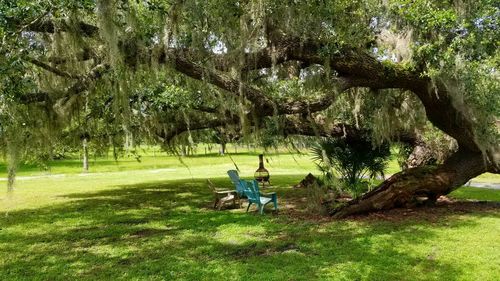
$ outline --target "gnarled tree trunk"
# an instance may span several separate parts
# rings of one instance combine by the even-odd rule
[[[412,150],[408,157],[403,165],[403,169],[415,168],[431,164],[432,160],[435,160],[433,151],[419,136],[415,142],[411,144],[412,146]]]
[[[439,196],[447,194],[464,184],[470,179],[487,171],[487,165],[482,154],[478,152],[472,152],[464,150],[459,150],[448,159],[442,165],[434,166],[425,166],[409,169],[396,174],[385,181],[373,190],[337,209],[332,212],[333,216],[338,218],[345,217],[350,215],[400,207],[406,207],[415,206],[423,201],[434,202]]]

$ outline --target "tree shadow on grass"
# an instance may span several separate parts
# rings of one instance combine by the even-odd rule
[[[178,180],[165,182],[138,184],[96,192],[68,194],[69,202],[32,210],[20,210],[0,219],[0,249],[2,253],[0,279],[49,279],[53,280],[82,279],[114,280],[118,279],[211,280],[312,280],[316,279],[375,280],[456,280],[463,274],[461,265],[436,260],[431,251],[425,256],[405,249],[429,243],[443,227],[469,228],[478,225],[473,219],[459,220],[453,216],[441,218],[447,223],[424,228],[421,220],[412,220],[400,222],[380,221],[337,221],[320,224],[314,221],[294,221],[285,216],[247,214],[241,209],[218,212],[210,209],[211,194],[203,181]],[[302,192],[284,188],[288,176],[281,176],[275,189],[284,200]],[[231,188],[226,179],[216,179],[215,183],[222,187]],[[485,212],[477,215],[498,217],[498,214]]]

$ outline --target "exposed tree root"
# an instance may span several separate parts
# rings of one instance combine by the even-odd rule
[[[331,215],[337,218],[342,218],[351,215],[389,209],[399,207],[413,207],[419,204],[426,203],[433,203],[439,196],[447,194],[464,184],[469,180],[487,171],[488,166],[481,153],[472,152],[458,151],[447,160],[444,164],[436,166],[426,166],[409,169],[396,174],[391,177],[382,183],[375,189],[352,201],[334,210]]]

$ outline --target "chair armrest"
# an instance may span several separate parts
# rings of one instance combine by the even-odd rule
[[[220,194],[229,194],[236,193],[236,191],[232,190],[216,190],[215,193]]]
[[[261,193],[261,196],[266,197],[270,197],[273,201],[277,201],[277,196],[276,192],[270,192],[268,193]]]
[[[269,192],[263,193],[265,192],[260,192],[260,195],[263,196],[268,196],[266,197],[275,196],[276,194],[276,192]]]

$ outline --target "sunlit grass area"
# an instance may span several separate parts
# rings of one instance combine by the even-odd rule
[[[496,174],[489,173],[485,173],[473,179],[474,181],[483,182],[493,183],[500,184],[500,175]]]
[[[254,212],[245,213],[245,209],[229,208],[219,211],[211,210],[212,196],[204,178],[211,178],[220,188],[232,188],[225,171],[234,168],[233,160],[240,168],[242,177],[251,178],[257,165],[257,155],[245,153],[232,156],[186,157],[182,165],[177,158],[143,158],[143,162],[126,161],[116,164],[124,170],[114,170],[116,166],[97,161],[93,173],[80,174],[79,165],[57,167],[66,174],[18,180],[15,192],[8,197],[4,191],[0,194],[0,280],[313,280],[496,280],[500,278],[498,233],[500,229],[500,216],[496,207],[455,212],[441,209],[441,214],[432,217],[416,214],[396,219],[355,218],[337,221],[326,218],[306,218],[295,216],[308,200],[307,191],[290,187],[315,168],[307,155],[271,155],[266,166],[271,172],[272,190],[278,193],[280,211],[276,214],[269,208],[263,217]],[[498,191],[462,187],[451,195],[455,198],[500,201]],[[143,164],[151,166],[142,170],[135,168]]]
[[[131,156],[121,157],[115,160],[112,156],[95,158],[90,160],[90,167],[89,171],[92,173],[125,171],[134,170],[144,170],[174,168],[184,177],[186,171],[189,175],[189,170],[199,167],[204,167],[211,166],[214,170],[219,169],[221,175],[225,175],[225,170],[238,168],[245,172],[252,173],[258,166],[258,154],[262,153],[262,150],[256,151],[243,148],[234,149],[230,147],[232,152],[222,156],[217,153],[207,153],[199,152],[198,154],[185,157],[169,155],[156,149],[149,148],[140,150],[140,157]],[[306,152],[302,153],[280,153],[280,151],[272,151],[265,153],[266,165],[270,169],[278,168],[279,170],[316,172],[315,166],[311,159],[311,155]],[[20,165],[17,175],[22,176],[35,176],[61,174],[76,174],[82,172],[82,161],[76,157],[75,158],[60,160],[48,161],[48,169],[43,169],[39,166],[34,164],[24,164]],[[0,176],[6,177],[6,163],[0,162]],[[209,174],[211,170],[207,170]]]
[[[500,190],[488,189],[484,188],[462,187],[458,189],[449,194],[450,197],[458,199],[470,199],[484,201],[493,201],[500,202]]]
[[[251,176],[258,165],[258,154],[263,153],[263,149],[252,149],[240,146],[228,145],[228,153],[222,156],[216,153],[216,149],[207,150],[203,145],[197,149],[197,154],[184,157],[167,154],[157,147],[145,147],[137,150],[139,157],[130,155],[114,159],[111,154],[106,157],[91,158],[89,173],[100,173],[145,170],[157,170],[164,169],[175,170],[174,174],[178,177],[201,177],[210,175],[219,176],[225,176],[225,170],[239,168],[244,175]],[[312,156],[309,151],[305,149],[300,152],[282,149],[264,152],[266,161],[265,165],[276,174],[284,173],[291,174],[298,174],[306,173],[320,174],[312,160]],[[43,168],[34,164],[21,164],[16,175],[22,177],[34,177],[67,174],[82,174],[82,162],[76,154],[71,159],[55,160],[47,162],[47,167]],[[474,181],[500,184],[500,175],[487,173],[476,177]],[[396,150],[389,160],[385,174],[390,175],[400,171],[396,156]],[[0,162],[0,178],[6,178],[7,172],[6,162]]]

